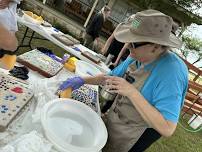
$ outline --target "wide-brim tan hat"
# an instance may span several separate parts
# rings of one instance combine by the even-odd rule
[[[139,12],[134,15],[130,16],[128,20],[124,22],[119,24],[115,30],[114,35],[117,40],[124,43],[141,42],[149,42],[162,45],[172,47],[179,48],[183,45],[182,44],[181,40],[174,35],[171,31],[172,30],[172,26],[174,23],[172,18],[171,17],[160,12],[155,10],[148,10],[140,12]]]

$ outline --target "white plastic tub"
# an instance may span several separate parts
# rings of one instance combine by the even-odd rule
[[[80,102],[70,99],[56,99],[51,102],[47,103],[43,108],[41,114],[41,120],[43,128],[45,132],[46,137],[50,140],[57,149],[62,152],[99,152],[103,148],[106,143],[107,139],[107,130],[101,118],[91,108],[84,104]]]
[[[93,65],[89,63],[84,61],[78,60],[76,63],[76,68],[75,73],[80,76],[94,76],[102,73],[100,70]]]

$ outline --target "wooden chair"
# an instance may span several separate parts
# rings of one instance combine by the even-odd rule
[[[202,98],[201,100],[200,96],[193,95],[193,94],[188,92],[185,99],[183,110],[182,117],[186,116],[185,115],[185,114],[194,115],[192,114],[201,115],[202,107]]]
[[[190,123],[195,120],[198,116],[202,116],[202,85],[200,84],[199,83],[202,78],[202,70],[201,70],[193,65],[187,61],[188,60],[182,59],[184,61],[188,68],[190,74],[192,78],[189,80],[188,89],[185,99],[185,102],[182,111],[183,111],[181,116],[182,116],[183,119],[185,116],[185,114],[192,116],[193,114],[197,116],[190,122]]]
[[[192,81],[197,82],[195,81],[199,80],[199,78],[202,78],[202,70],[201,70],[192,64],[190,63],[186,60],[182,58],[182,59],[185,63],[187,66],[190,73],[191,75],[192,73],[193,77]]]
[[[202,90],[202,85],[199,84],[193,81],[189,81],[189,85],[187,95],[186,93],[185,101],[183,109],[182,117],[184,117],[186,113],[187,114],[192,115],[194,114],[198,116],[198,115],[202,115],[202,100],[201,96]]]
[[[196,95],[200,95],[200,92],[202,95],[202,85],[198,83],[194,82],[196,81],[189,80],[188,88],[188,92],[193,94]]]

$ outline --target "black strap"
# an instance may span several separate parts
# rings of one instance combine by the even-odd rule
[[[157,132],[157,131],[152,128],[147,128],[138,140],[128,152],[143,152],[155,142],[162,136]]]
[[[11,55],[15,55],[17,51],[18,50],[14,51],[10,51],[2,49],[0,49],[0,58],[1,58],[6,54]]]

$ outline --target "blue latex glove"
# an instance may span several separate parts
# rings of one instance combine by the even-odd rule
[[[61,63],[62,61],[62,59],[55,57],[57,56],[53,54],[49,54],[48,56],[57,61]]]
[[[70,87],[74,90],[80,88],[84,83],[84,79],[80,77],[75,77],[73,78],[67,79],[67,80],[62,83],[64,84],[61,84],[58,90],[61,90],[62,91]]]

